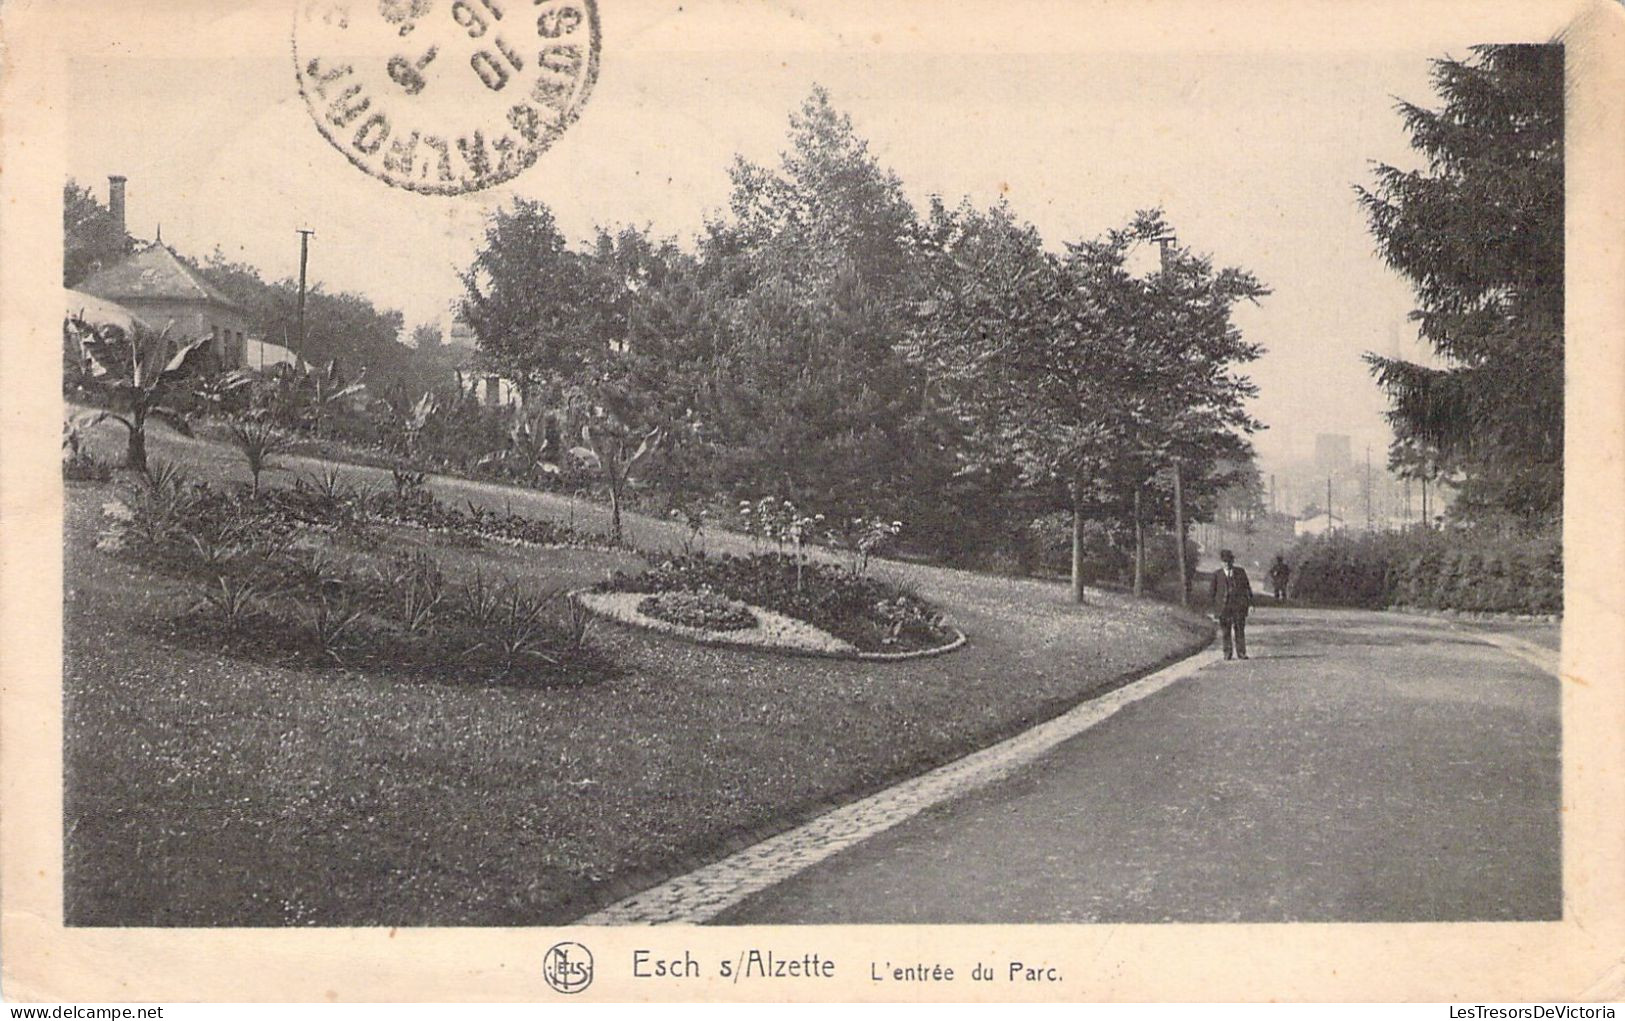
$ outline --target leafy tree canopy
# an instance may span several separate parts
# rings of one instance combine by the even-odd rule
[[[109,210],[96,199],[90,190],[70,178],[65,184],[63,205],[64,247],[64,286],[73,287],[100,268],[111,265],[130,253],[134,241],[117,222]]]

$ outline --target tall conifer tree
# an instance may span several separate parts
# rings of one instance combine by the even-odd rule
[[[1564,387],[1563,302],[1563,48],[1556,44],[1476,46],[1468,60],[1436,60],[1432,80],[1445,105],[1437,111],[1402,102],[1398,108],[1425,167],[1411,172],[1379,164],[1373,189],[1357,188],[1383,258],[1412,282],[1420,305],[1412,318],[1444,363],[1440,368],[1369,354],[1366,359],[1390,399],[1396,461],[1427,464],[1461,482],[1461,508],[1469,514],[1500,510],[1538,521],[1554,516],[1561,507]]]

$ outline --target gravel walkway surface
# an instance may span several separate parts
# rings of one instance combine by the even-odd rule
[[[1381,922],[1560,919],[1562,913],[1559,690],[1558,677],[1465,629],[1368,612],[1263,609],[1248,630],[1252,660],[1211,663],[1194,676],[1137,702],[1010,778],[910,819],[720,914],[722,923]]]

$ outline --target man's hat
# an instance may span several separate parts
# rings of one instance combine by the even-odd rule
[[[1227,563],[1233,562],[1234,558],[1234,555],[1232,551],[1228,549],[1224,549],[1220,551],[1219,556],[1221,560]]]

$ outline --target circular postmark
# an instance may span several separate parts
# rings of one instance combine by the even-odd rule
[[[293,36],[294,57],[301,93],[321,134],[357,167],[392,186],[429,194],[462,194],[506,182],[529,167],[580,112],[597,77],[600,34],[596,0],[299,0]]]
[[[550,987],[561,993],[568,994],[579,993],[590,985],[593,979],[593,957],[589,950],[580,943],[567,941],[554,944],[544,955],[542,965],[544,978]]]

